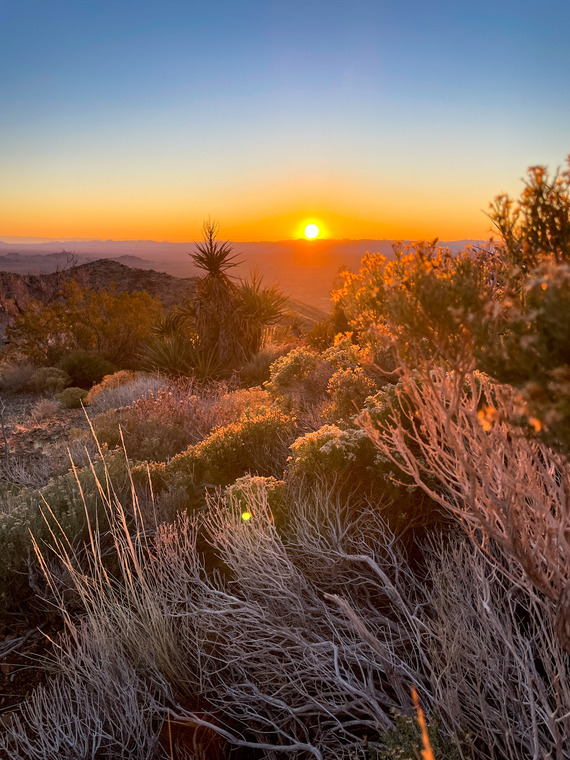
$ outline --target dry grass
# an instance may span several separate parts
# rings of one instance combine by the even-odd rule
[[[31,408],[29,416],[32,423],[37,424],[56,415],[61,410],[61,405],[59,401],[51,398],[41,398]]]
[[[128,371],[122,371],[106,377],[102,382],[91,389],[86,398],[86,403],[95,414],[109,410],[131,405],[140,400],[155,396],[168,387],[169,383],[166,378],[155,374],[136,373]]]
[[[26,361],[18,362],[11,362],[3,360],[0,365],[0,391],[12,393],[24,392],[30,390],[30,381],[38,366]]]
[[[135,496],[129,517],[115,498],[110,484],[101,484],[107,499],[116,569],[112,576],[106,568],[100,538],[93,527],[89,549],[79,559],[71,546],[59,541],[57,553],[64,572],[53,573],[44,560],[43,567],[68,630],[58,655],[59,681],[36,694],[0,740],[0,746],[18,760],[56,760],[75,746],[73,757],[161,758],[170,756],[155,743],[166,720],[189,727],[193,743],[200,727],[232,746],[262,750],[265,757],[363,758],[383,730],[393,727],[392,711],[411,716],[415,713],[409,687],[414,683],[427,715],[436,714],[449,737],[471,730],[478,738],[477,758],[566,757],[570,741],[568,661],[552,633],[548,604],[513,581],[510,560],[501,557],[502,573],[473,546],[463,542],[431,546],[430,579],[420,584],[372,506],[355,522],[346,509],[327,492],[298,493],[297,503],[290,503],[285,533],[277,534],[263,486],[244,492],[240,500],[213,498],[207,510],[160,527],[153,537],[144,528]],[[224,577],[207,571],[197,545],[203,536],[226,569]],[[70,615],[62,582],[64,577],[83,610],[81,625]],[[252,517],[246,523],[241,518],[245,509]]]

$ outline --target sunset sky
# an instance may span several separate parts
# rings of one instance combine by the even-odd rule
[[[305,223],[316,222],[324,236],[335,238],[481,238],[489,235],[488,203],[499,191],[520,192],[520,180],[530,164],[560,165],[570,151],[570,2],[566,0],[446,0],[303,0],[224,1],[209,0],[0,0],[0,241],[15,237],[193,240],[199,238],[202,220],[210,215],[221,221],[223,236],[238,241],[300,238]]]

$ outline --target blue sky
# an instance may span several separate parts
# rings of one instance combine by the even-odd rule
[[[193,238],[205,215],[214,214],[235,240],[295,237],[297,219],[316,218],[332,237],[480,237],[488,225],[481,211],[501,189],[516,193],[528,164],[559,165],[570,150],[570,2],[421,2],[417,0],[362,2],[173,2],[0,0],[0,168],[0,236]]]

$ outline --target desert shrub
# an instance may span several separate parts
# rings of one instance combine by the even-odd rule
[[[496,311],[494,325],[497,338],[492,343],[481,345],[476,353],[479,366],[501,382],[513,385],[521,390],[523,423],[533,419],[533,427],[549,445],[570,453],[570,319],[560,316],[570,314],[570,263],[543,262],[526,276],[520,294],[504,301]]]
[[[267,391],[259,387],[242,389],[235,389],[222,394],[216,404],[216,410],[217,422],[215,426],[219,426],[235,422],[243,415],[266,411],[274,406],[273,399]]]
[[[92,386],[89,390],[86,399],[86,404],[91,405],[95,400],[104,390],[115,389],[129,383],[137,377],[137,373],[132,370],[120,370],[109,375],[104,376],[100,382]],[[126,404],[119,404],[116,406],[122,406]]]
[[[242,365],[239,371],[240,383],[246,387],[262,385],[271,379],[271,366],[275,360],[284,354],[285,350],[277,346],[267,346],[256,353],[246,362]]]
[[[446,510],[460,518],[462,524],[471,528],[471,535],[486,547],[488,537],[501,546],[502,550],[525,570],[525,582],[542,593],[557,606],[557,631],[565,648],[570,651],[568,578],[570,550],[567,543],[554,539],[567,521],[570,481],[567,460],[537,440],[528,440],[513,424],[520,400],[513,388],[494,384],[488,377],[474,373],[465,378],[438,368],[432,370],[429,381],[421,384],[409,373],[405,379],[406,394],[413,406],[394,405],[386,423],[380,424],[364,419],[363,423],[381,453]]]
[[[96,416],[92,421],[93,428],[98,441],[112,449],[117,447],[122,448],[123,440],[128,456],[138,460],[165,461],[188,446],[188,435],[181,424],[155,415],[148,418],[136,413],[136,409],[130,408],[111,409]]]
[[[29,379],[29,388],[39,393],[56,393],[61,391],[69,385],[72,380],[70,376],[64,369],[55,367],[43,367],[36,370]]]
[[[61,406],[60,401],[52,398],[42,398],[33,404],[30,411],[30,418],[35,423],[39,423],[55,415],[60,410]]]
[[[315,352],[303,347],[294,349],[274,362],[270,369],[270,379],[264,386],[278,402],[284,410],[293,412],[304,416],[305,412],[315,408],[319,409],[317,416],[320,416],[320,408],[325,402],[327,384],[333,372],[332,364],[325,358]]]
[[[87,395],[86,400],[94,411],[101,412],[126,406],[130,406],[142,399],[153,398],[171,386],[165,378],[158,375],[143,373],[134,373],[130,371],[123,370],[103,378],[102,382],[94,386]]]
[[[225,496],[241,507],[242,511],[242,518],[245,522],[256,517],[256,510],[252,508],[256,499],[260,499],[262,503],[266,502],[278,529],[283,524],[285,504],[284,482],[272,476],[267,477],[252,475],[246,475],[237,479],[225,489]]]
[[[329,380],[327,391],[331,397],[331,404],[326,411],[327,418],[333,422],[349,419],[361,410],[367,397],[373,395],[377,389],[377,383],[360,367],[353,368],[336,370]]]
[[[215,429],[202,441],[172,459],[166,467],[166,475],[187,478],[191,488],[202,483],[214,486],[227,486],[238,478],[250,473],[266,476],[281,477],[286,464],[289,445],[295,437],[295,419],[273,408],[249,415],[245,415],[237,422]]]
[[[270,381],[265,385],[273,394],[278,395],[283,394],[312,374],[316,369],[319,363],[320,355],[313,351],[300,347],[290,351],[284,356],[280,357],[271,365],[270,372]]]
[[[30,390],[30,382],[32,377],[37,370],[37,366],[27,361],[3,361],[0,366],[0,391],[17,393],[18,392],[24,392]]]
[[[264,413],[270,406],[270,399],[267,393],[260,389],[239,390],[227,392],[227,384],[201,386],[191,381],[180,381],[161,388],[155,395],[150,394],[145,398],[140,398],[128,408],[111,409],[94,417],[93,424],[98,439],[112,448],[121,446],[121,429],[128,455],[138,460],[164,461],[205,438],[213,428],[234,423],[247,412],[251,414]],[[136,379],[136,387],[146,387]],[[127,384],[125,392],[130,390]],[[105,393],[114,393],[113,389]]]
[[[415,484],[410,477],[405,478],[391,459],[377,451],[364,430],[353,425],[342,425],[328,424],[299,438],[291,445],[291,456],[288,468],[288,480],[325,485],[339,493],[341,498],[356,505],[366,502],[375,503],[392,530],[399,535],[409,529],[422,530],[427,526],[441,523],[445,520],[443,512],[431,497]],[[390,413],[390,398],[396,391],[388,385],[389,390],[381,391],[373,397],[369,397],[365,406],[366,412],[378,426]]]
[[[67,409],[74,409],[81,408],[82,402],[88,393],[85,389],[74,387],[70,387],[57,394],[56,399]]]
[[[381,254],[366,254],[357,273],[346,271],[342,274],[344,281],[341,287],[332,293],[333,298],[347,314],[351,327],[360,336],[378,334],[389,339],[400,355],[413,366],[435,359],[467,367],[472,367],[474,347],[487,339],[486,317],[488,286],[485,270],[468,250],[453,256],[448,249],[437,248],[436,241],[410,246],[394,245],[394,260],[389,260]]]
[[[20,712],[12,715],[10,735],[0,739],[0,746],[12,760],[58,760],[71,757],[86,760],[97,757],[101,760],[156,760],[168,757],[160,750],[159,737],[163,717],[156,710],[156,694],[133,669],[129,662],[110,639],[106,639],[107,649],[105,659],[101,660],[100,640],[95,645],[96,636],[90,632],[94,642],[90,642],[86,635],[82,637],[81,648],[73,657],[58,657],[58,665],[66,675],[53,679],[44,687],[39,687]],[[80,669],[83,676],[77,678]]]
[[[329,424],[298,438],[290,447],[291,453],[288,468],[288,480],[304,481],[310,485],[327,484],[342,494],[342,498],[357,501],[367,499],[373,502],[388,502],[383,496],[385,483],[382,470],[378,466],[376,452],[367,436],[362,430],[352,427],[342,429],[338,426]]]
[[[76,350],[94,351],[103,355],[121,367],[132,367],[144,341],[150,334],[152,325],[157,321],[162,313],[162,307],[158,298],[151,297],[148,293],[134,292],[117,293],[114,287],[107,291],[96,291],[81,287],[74,281],[69,281],[64,287],[61,297],[47,305],[34,301],[30,302],[7,331],[10,342],[7,353],[21,355],[31,361],[44,365],[55,364],[65,355]]]
[[[105,375],[112,374],[116,368],[110,361],[100,354],[96,352],[83,350],[76,350],[64,356],[59,362],[58,366],[70,376],[72,382],[75,386],[87,389],[91,388],[94,383],[99,383]]]
[[[27,607],[33,594],[29,585],[28,561],[33,559],[34,553],[31,535],[43,550],[54,545],[54,540],[63,538],[63,534],[74,545],[88,537],[87,528],[86,509],[92,519],[98,521],[100,530],[104,531],[108,519],[97,483],[97,479],[105,483],[105,466],[112,481],[115,493],[121,498],[128,498],[130,491],[130,480],[123,452],[111,453],[105,455],[105,461],[98,460],[94,465],[94,473],[89,465],[77,471],[77,477],[71,472],[52,480],[42,489],[23,488],[17,491],[16,498],[11,501],[10,510],[0,512],[0,589],[0,612],[20,609],[27,614],[32,614]]]

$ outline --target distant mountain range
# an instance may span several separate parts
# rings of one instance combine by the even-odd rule
[[[326,309],[329,299],[329,295],[339,271],[343,267],[356,271],[365,252],[379,252],[391,258],[393,240],[306,240],[305,239],[273,242],[243,242],[234,244],[234,250],[241,255],[242,262],[233,272],[238,276],[245,277],[252,271],[257,271],[267,284],[277,284],[285,293],[298,300]],[[189,278],[199,274],[188,255],[194,250],[195,242],[179,243],[148,241],[120,241],[108,240],[64,241],[37,243],[0,243],[0,271],[24,274],[43,274],[65,270],[74,264],[81,265],[100,259],[109,259],[129,267],[167,273],[175,277]],[[440,242],[456,253],[470,244],[482,244],[477,240]]]

